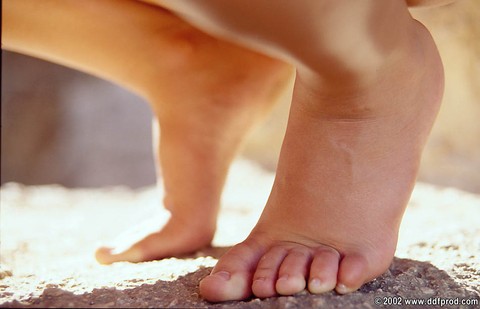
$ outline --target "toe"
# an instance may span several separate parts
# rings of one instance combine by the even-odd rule
[[[163,254],[170,248],[168,246],[160,246],[160,244],[168,243],[163,240],[162,234],[157,232],[158,233],[153,233],[143,238],[137,237],[133,237],[121,239],[112,247],[101,247],[96,251],[95,256],[98,262],[102,264],[111,264],[117,262],[131,262],[135,263],[162,258],[168,255]]]
[[[307,277],[312,254],[310,250],[302,247],[297,247],[289,250],[280,267],[278,278],[276,284],[276,290],[279,295],[292,295],[302,291],[306,286],[306,282],[305,278]]]
[[[131,247],[125,250],[120,250],[106,247],[102,247],[96,250],[95,256],[96,260],[101,264],[110,264],[121,261],[138,262],[145,260],[142,253],[137,247]]]
[[[272,297],[276,295],[275,284],[277,280],[279,268],[288,252],[286,248],[280,247],[273,247],[261,258],[258,264],[253,278],[252,289],[253,293],[258,297],[263,298]]]
[[[111,256],[111,254],[112,248],[105,247],[101,247],[97,249],[95,253],[95,259],[101,264],[105,264],[105,265],[113,263]]]
[[[226,253],[219,261],[210,275],[203,279],[200,283],[200,293],[205,299],[211,302],[218,302],[234,300],[240,300],[245,299],[251,296],[252,292],[251,288],[252,284],[252,279],[254,270],[260,258],[265,252],[262,246],[255,242],[247,240],[235,246]]]
[[[357,254],[348,254],[341,260],[340,264],[337,279],[336,291],[340,294],[346,294],[355,291],[360,288],[362,284],[368,280],[370,276],[367,259],[361,255]]]
[[[333,249],[329,248],[322,248],[316,250],[311,264],[309,281],[308,285],[308,289],[311,293],[316,294],[323,293],[334,289],[336,285],[337,281],[337,275],[339,262],[340,258],[340,254]]]

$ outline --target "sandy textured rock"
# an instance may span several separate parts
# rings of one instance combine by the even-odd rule
[[[257,299],[223,304],[209,304],[198,296],[198,283],[207,273],[227,247],[245,238],[259,216],[273,180],[273,175],[265,172],[245,161],[239,161],[234,166],[226,191],[214,248],[206,248],[189,256],[137,264],[119,263],[109,266],[98,265],[93,258],[94,249],[101,243],[110,240],[126,229],[140,222],[147,222],[145,226],[164,221],[168,215],[158,207],[161,193],[152,188],[135,191],[124,188],[82,189],[70,190],[57,186],[28,187],[10,183],[1,188],[1,248],[2,278],[0,284],[0,307],[212,307],[279,308],[309,307],[376,308],[379,301],[388,304],[420,299],[438,302],[447,298],[454,302],[468,299],[471,303],[463,308],[475,308],[473,301],[480,302],[480,197],[453,189],[443,189],[424,184],[418,184],[406,213],[395,260],[384,275],[350,295],[340,296],[333,293],[316,296],[304,292],[293,297],[279,297],[262,300]]]

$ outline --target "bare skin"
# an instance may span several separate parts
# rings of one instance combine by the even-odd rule
[[[293,73],[292,66],[212,37],[194,28],[166,10],[136,1],[105,0],[101,1],[33,0],[4,1],[3,48],[27,54],[62,64],[111,80],[141,95],[151,106],[157,120],[154,144],[158,159],[158,170],[165,190],[164,205],[172,214],[165,226],[131,243],[123,243],[120,248],[100,248],[96,254],[97,261],[106,264],[121,261],[139,262],[189,253],[210,244],[214,234],[221,192],[229,166],[248,131],[265,116],[289,84]]]
[[[249,298],[253,294],[258,297],[295,294],[307,288],[312,294],[335,290],[341,294],[352,292],[384,272],[390,264],[395,250],[400,222],[414,185],[422,151],[438,110],[443,90],[443,71],[437,50],[427,30],[410,16],[403,1],[378,2],[372,1],[327,1],[277,2],[276,14],[272,14],[269,1],[258,1],[251,20],[244,16],[248,11],[242,1],[198,1],[194,4],[177,0],[161,2],[202,29],[231,40],[235,39],[248,46],[294,63],[298,69],[288,126],[272,192],[259,222],[246,240],[234,247],[221,258],[211,274],[200,283],[200,291],[205,298],[214,302]],[[284,26],[299,25],[303,32],[295,32],[296,37],[289,37]],[[377,25],[373,28],[366,27],[372,19]]]
[[[317,114],[309,109],[306,92],[297,81],[287,132],[284,142],[275,182],[267,205],[257,225],[247,239],[223,256],[210,276],[201,282],[201,292],[208,300],[217,301],[246,298],[252,293],[259,297],[295,294],[307,288],[312,293],[322,293],[333,289],[342,294],[357,290],[361,285],[382,274],[390,264],[395,250],[400,222],[415,181],[422,149],[438,108],[442,91],[441,68],[433,48],[429,60],[425,60],[429,67],[422,72],[416,72],[414,82],[410,81],[411,76],[399,66],[393,70],[396,74],[381,82],[386,84],[364,94],[368,100],[388,100],[392,105],[388,110],[357,115],[349,113],[344,118],[330,117],[324,113]],[[388,83],[403,85],[396,88],[387,87]],[[405,84],[410,91],[404,94]],[[330,100],[340,100],[336,97]]]
[[[108,248],[100,248],[95,255],[99,262],[107,264],[118,261],[129,261],[136,262],[152,260],[194,252],[203,247],[210,245],[215,233],[221,194],[229,167],[249,130],[263,118],[285,90],[293,74],[292,67],[284,63],[249,51],[228,43],[214,39],[191,27],[186,27],[183,21],[176,19],[185,29],[171,42],[172,46],[188,48],[182,60],[162,58],[170,67],[164,73],[166,77],[157,80],[155,89],[150,100],[157,115],[160,141],[157,154],[164,190],[164,205],[170,212],[171,216],[166,225],[142,239],[133,243],[125,250],[116,252]]]
[[[347,1],[278,1],[273,15],[270,1],[255,1],[255,11],[245,6],[243,1],[204,0],[200,1],[152,1],[173,11],[204,31],[294,64],[297,74],[288,127],[272,192],[259,222],[246,240],[234,247],[220,259],[212,274],[201,281],[200,292],[206,299],[214,302],[243,299],[255,295],[259,297],[296,294],[306,288],[314,294],[334,290],[341,294],[353,291],[382,273],[388,268],[395,250],[399,225],[414,184],[422,150],[439,107],[443,86],[443,70],[436,48],[427,30],[409,16],[406,3],[400,0],[384,1],[369,0]],[[273,93],[257,89],[277,89],[283,79],[271,78],[277,74],[266,74],[260,86],[254,77],[238,80],[235,76],[216,73],[212,79],[197,80],[191,70],[202,72],[203,64],[211,71],[209,55],[221,44],[209,49],[209,44],[199,44],[207,53],[181,53],[181,61],[173,62],[174,69],[162,71],[156,66],[154,72],[184,72],[194,95],[183,97],[174,105],[154,102],[183,95],[178,82],[166,83],[164,88],[156,83],[161,78],[148,78],[144,71],[127,86],[139,88],[153,103],[162,131],[160,154],[167,194],[165,203],[172,211],[172,219],[164,229],[149,236],[120,253],[113,255],[105,249],[96,256],[105,263],[121,260],[138,261],[164,257],[196,249],[198,243],[208,243],[213,235],[220,193],[228,166],[244,132],[252,125],[251,115],[262,115],[268,104],[245,102],[265,102]],[[288,68],[273,60],[263,62],[256,59],[247,71],[257,78],[264,70],[257,61],[274,72],[287,72]],[[219,106],[212,102],[230,102],[231,95],[250,94],[250,89],[256,89],[254,98]],[[201,98],[220,90],[219,97],[192,103],[192,97]],[[213,58],[231,61],[228,47]],[[140,54],[145,48],[145,40],[138,40]],[[131,76],[114,70],[108,76]],[[191,40],[174,40],[174,46],[178,46]],[[219,80],[227,83],[225,89],[217,89]],[[132,40],[143,33],[144,29],[128,37]],[[198,226],[200,215],[206,230]],[[192,232],[199,228],[202,236],[198,237]],[[133,9],[133,2],[129,2],[127,12]],[[129,15],[119,15],[119,22]],[[198,176],[207,170],[207,177]],[[163,50],[155,47],[146,50]],[[154,23],[156,16],[148,20]],[[99,72],[109,71],[102,67]]]

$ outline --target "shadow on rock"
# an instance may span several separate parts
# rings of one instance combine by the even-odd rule
[[[39,297],[26,299],[21,302],[17,301],[3,304],[0,307],[13,308],[18,308],[71,307],[178,307],[207,307],[209,303],[201,299],[198,294],[198,282],[210,272],[211,268],[200,268],[199,270],[181,277],[173,281],[164,281],[160,280],[153,284],[143,284],[137,287],[128,289],[105,288],[95,289],[91,292],[80,294],[75,294],[69,291],[58,288],[46,288]]]
[[[388,271],[380,277],[373,281],[364,285],[359,291],[346,295],[341,296],[333,292],[326,293],[321,295],[312,295],[307,292],[303,292],[297,295],[288,297],[276,297],[265,299],[256,299],[218,304],[212,304],[205,301],[198,295],[198,282],[210,272],[211,268],[203,268],[172,281],[158,281],[154,284],[144,284],[135,288],[120,290],[113,288],[95,289],[91,292],[78,295],[68,291],[57,288],[48,288],[38,297],[28,299],[21,302],[17,301],[3,304],[0,307],[27,308],[42,307],[146,307],[215,308],[219,307],[238,308],[316,308],[320,307],[351,308],[373,308],[396,304],[412,308],[425,306],[407,305],[406,301],[415,299],[426,301],[430,300],[432,307],[441,307],[439,303],[435,306],[432,302],[444,299],[477,301],[476,305],[471,303],[467,305],[456,304],[443,307],[468,308],[476,308],[480,302],[480,295],[476,292],[460,285],[444,271],[429,263],[406,259],[395,258]]]

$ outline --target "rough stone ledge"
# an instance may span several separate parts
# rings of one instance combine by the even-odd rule
[[[152,218],[155,223],[165,220],[165,213],[158,210],[160,192],[153,188],[134,191],[124,188],[80,189],[69,190],[58,186],[29,187],[16,184],[4,185],[1,190],[0,242],[1,252],[0,307],[188,307],[279,308],[301,307],[378,308],[374,301],[378,297],[393,301],[412,299],[480,299],[480,196],[449,188],[441,188],[419,183],[416,187],[403,221],[396,256],[389,270],[383,275],[352,294],[341,296],[332,292],[321,295],[311,295],[306,292],[290,297],[279,297],[215,304],[206,303],[198,294],[198,281],[207,274],[218,258],[228,247],[244,239],[257,220],[273,182],[273,176],[246,162],[237,162],[227,185],[213,248],[207,248],[190,256],[136,264],[118,263],[108,266],[97,265],[92,255],[99,243],[109,240],[139,222]],[[473,304],[462,308],[479,307]]]
[[[180,277],[173,281],[165,281],[159,280],[153,284],[143,284],[135,288],[120,290],[113,288],[107,288],[95,289],[91,292],[78,295],[58,287],[47,287],[40,296],[26,299],[22,301],[14,301],[2,304],[2,308],[69,307],[133,307],[212,308],[315,308],[323,307],[348,308],[378,308],[383,306],[375,304],[379,297],[382,301],[401,301],[405,305],[405,300],[412,299],[421,299],[425,300],[438,298],[477,301],[477,305],[474,304],[454,307],[463,308],[478,308],[480,303],[480,297],[479,293],[463,286],[450,277],[445,271],[441,270],[429,263],[405,259],[395,258],[390,268],[384,275],[365,285],[357,292],[347,295],[339,295],[333,292],[320,295],[312,295],[306,292],[290,297],[277,297],[260,300],[256,299],[218,304],[209,303],[198,297],[198,283],[211,269],[203,267],[196,271]],[[413,308],[422,306],[406,306]]]

